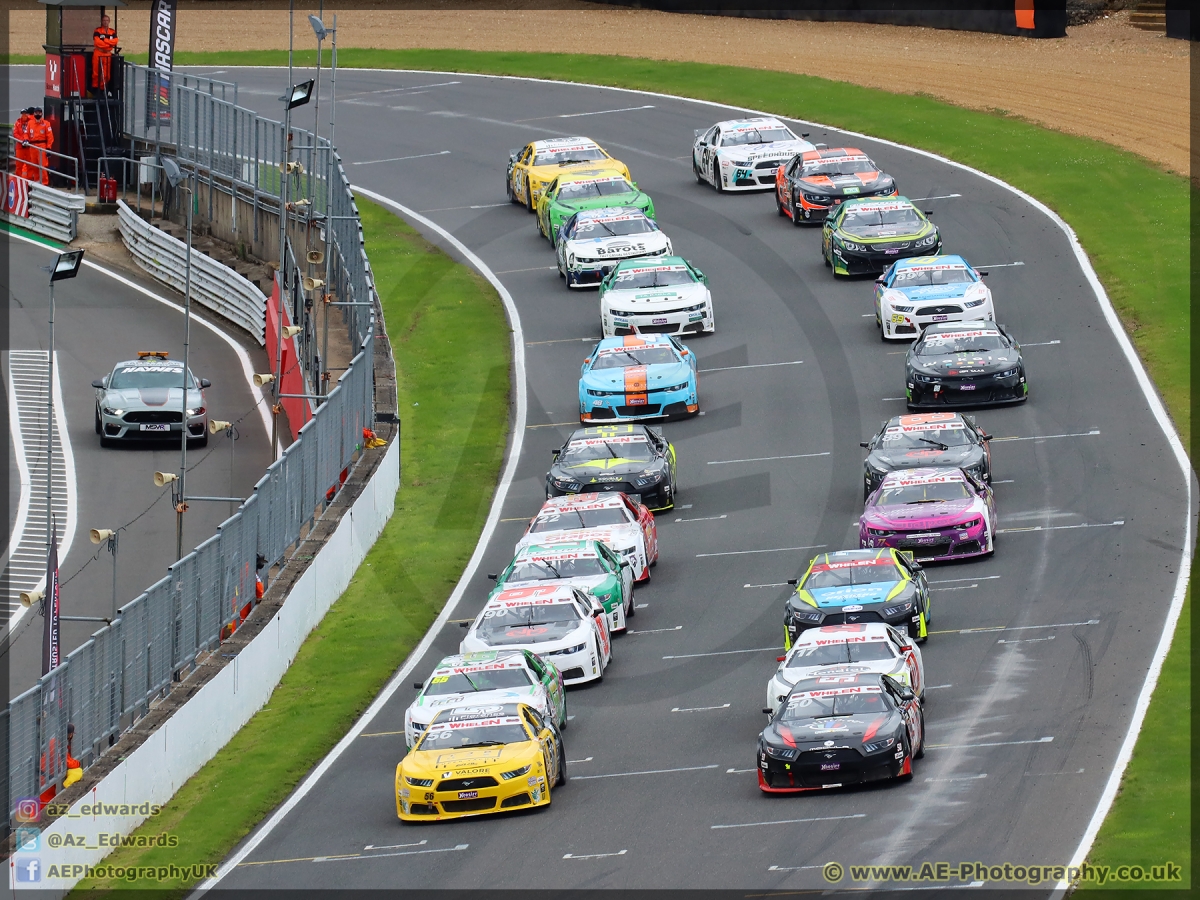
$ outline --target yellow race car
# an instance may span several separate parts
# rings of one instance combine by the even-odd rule
[[[552,720],[545,719],[532,707],[520,702],[449,710],[439,713],[421,734],[413,748],[396,767],[395,785],[398,817],[403,823],[467,817],[513,809],[550,805],[552,786],[562,786],[567,780],[565,750],[560,732]]]
[[[632,180],[628,167],[622,162],[612,157],[591,139],[584,137],[573,137],[533,141],[521,149],[511,150],[506,177],[506,191],[511,202],[524,204],[529,212],[535,212],[538,200],[546,186],[561,174],[579,169],[597,169]]]

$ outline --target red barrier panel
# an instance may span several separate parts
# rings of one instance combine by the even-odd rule
[[[283,374],[280,380],[280,394],[303,394],[308,392],[299,362],[295,338],[284,340],[281,366]],[[278,276],[274,280],[272,293],[267,303],[265,329],[266,348],[268,359],[273,369],[276,360],[279,331],[279,308],[280,288]],[[312,416],[312,402],[304,399],[282,399],[281,404],[287,416],[292,439],[296,438],[299,431]],[[287,328],[291,324],[285,304],[283,311],[283,325]]]

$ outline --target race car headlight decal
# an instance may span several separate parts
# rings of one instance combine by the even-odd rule
[[[615,309],[611,309],[610,314],[615,317],[620,317],[625,318],[637,315],[637,313],[629,311],[623,311]]]
[[[689,386],[689,382],[685,382],[679,384],[658,388],[654,388],[655,391],[672,392],[681,391],[687,389]]]
[[[601,391],[589,389],[588,388],[587,392],[588,396],[603,397],[624,396],[625,391]]]
[[[636,480],[636,485],[639,487],[647,486],[661,479],[662,473],[658,471],[648,471],[639,476]]]
[[[750,166],[750,161],[749,161],[727,159],[722,161],[731,166],[745,168]]]
[[[926,383],[936,383],[940,380],[938,376],[919,373],[914,373],[913,377],[915,382]]]
[[[895,738],[891,737],[886,739],[871,742],[863,745],[863,751],[868,754],[876,753],[889,748],[895,743]]]
[[[707,303],[701,303],[687,308],[682,311],[689,312],[696,312],[706,310],[708,305]]]
[[[905,602],[884,608],[883,613],[885,617],[891,617],[911,610],[913,606],[912,599]]]
[[[978,527],[982,522],[981,518],[978,517],[956,526],[962,529],[968,529]]]
[[[433,786],[433,779],[419,779],[406,776],[404,781],[411,786],[427,788]]]
[[[574,492],[580,490],[582,486],[581,483],[565,479],[552,478],[552,482],[554,486],[562,490]]]
[[[122,417],[125,413],[124,409],[105,407],[104,406],[103,411],[106,415],[117,417]]]
[[[920,240],[915,242],[914,246],[919,247],[925,247],[934,245],[939,240],[936,232]]]
[[[505,780],[510,780],[524,775],[530,771],[532,765],[527,765],[520,768],[500,773],[500,777]]]
[[[586,643],[581,643],[581,644],[571,647],[553,651],[549,651],[545,655],[549,656],[564,655],[569,655],[581,652],[586,649]]]
[[[994,377],[1000,379],[1016,376],[1020,370],[1017,366],[996,374]]]
[[[964,308],[975,308],[980,306],[987,302],[987,297],[983,296],[970,300],[964,302]]]
[[[891,530],[868,527],[868,533],[873,536],[880,537],[885,537],[893,535],[894,531]]]
[[[799,621],[812,622],[820,622],[823,618],[823,613],[816,611],[807,611],[792,609],[791,613],[793,618]]]
[[[901,313],[910,313],[913,311],[914,307],[910,305],[892,305],[893,311]]]
[[[779,748],[765,745],[764,749],[767,756],[777,759],[786,760],[793,760],[797,758],[800,751],[796,748]]]
[[[832,202],[832,198],[826,195],[814,194],[805,192],[803,196],[805,200],[811,203],[818,203],[827,205]]]
[[[858,252],[864,252],[868,249],[865,245],[841,238],[840,237],[839,241],[845,249]]]

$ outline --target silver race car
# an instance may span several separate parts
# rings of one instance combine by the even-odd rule
[[[178,438],[183,429],[182,401],[184,368],[181,362],[170,360],[166,351],[139,351],[137,359],[119,362],[108,376],[91,382],[96,391],[95,428],[103,446],[110,446],[117,440],[166,439]],[[203,390],[211,385],[208,379],[198,379],[188,371],[187,424],[188,437],[194,445],[203,446],[207,443],[208,414]]]
[[[815,150],[815,145],[798,136],[779,120],[771,116],[722,121],[708,129],[696,130],[692,154],[693,171],[698,181],[710,183],[719,192],[769,189],[775,187],[777,167],[797,154]]]

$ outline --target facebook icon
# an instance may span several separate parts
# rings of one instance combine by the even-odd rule
[[[17,858],[15,862],[16,876],[16,881],[27,883],[40,882],[41,878],[41,869],[40,860],[34,856],[29,858]]]

